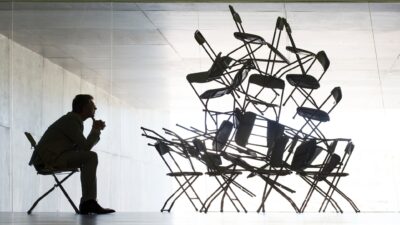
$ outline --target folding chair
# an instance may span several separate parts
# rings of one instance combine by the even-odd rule
[[[277,177],[288,175],[292,171],[282,168],[282,163],[281,163],[283,155],[283,150],[277,148],[285,148],[287,138],[285,144],[278,146],[272,155],[270,152],[265,155],[254,150],[248,148],[247,145],[260,146],[264,148],[267,146],[258,145],[258,144],[249,143],[249,138],[252,134],[252,130],[255,125],[257,114],[250,112],[246,112],[242,114],[239,110],[235,110],[235,115],[237,123],[234,138],[236,144],[247,149],[243,150],[239,148],[231,148],[231,144],[228,141],[228,146],[233,150],[237,150],[237,153],[229,153],[225,151],[221,153],[224,158],[231,161],[234,164],[240,167],[245,171],[251,172],[250,173],[249,177],[258,176],[265,181],[265,188],[263,196],[268,195],[273,188],[275,190],[290,203],[297,213],[298,209],[297,206],[291,198],[282,191],[284,190],[292,193],[296,192],[286,186],[277,182]],[[266,162],[267,164],[261,167],[255,166],[245,161],[244,159],[251,160],[255,163]],[[266,195],[265,192],[268,184],[271,188]],[[262,206],[267,198],[266,197],[262,201]],[[243,153],[247,155],[237,155]],[[270,178],[275,175],[274,179]]]
[[[221,57],[221,53],[219,53],[214,60],[211,68],[207,71],[195,73],[187,74],[186,78],[196,95],[200,100],[204,107],[204,108],[208,108],[205,102],[201,101],[200,95],[194,84],[199,83],[203,84],[213,82],[217,82],[223,85],[228,86],[232,79],[229,77],[225,77],[226,71],[231,63],[232,59],[228,57]],[[216,125],[217,120],[215,117],[214,113],[206,109],[205,114],[205,127],[207,127],[207,113]]]
[[[276,121],[268,120],[267,135],[267,144],[268,150],[265,159],[266,164],[258,169],[261,171],[265,170],[264,174],[270,179],[270,176],[275,176],[272,182],[266,182],[263,193],[261,202],[257,212],[265,212],[265,203],[270,194],[274,188],[274,184],[282,189],[291,193],[295,193],[295,191],[283,185],[278,183],[277,181],[280,176],[285,176],[291,174],[291,171],[288,167],[287,161],[293,149],[297,142],[296,138],[292,139],[289,143],[289,137],[284,134],[285,127]],[[282,195],[292,206],[296,212],[300,212],[297,206],[292,199],[281,191],[277,193]],[[285,160],[284,158],[284,152],[289,152]]]
[[[302,107],[298,107],[297,110],[297,114],[302,117],[303,117],[306,122],[305,123],[298,131],[302,131],[307,125],[312,129],[306,137],[310,136],[313,132],[314,133],[321,139],[326,139],[323,133],[319,130],[318,126],[323,122],[328,122],[330,119],[329,114],[337,105],[341,100],[342,98],[342,94],[341,89],[340,87],[337,87],[333,88],[329,96],[325,99],[323,103],[315,108]],[[333,98],[334,102],[334,104],[330,107],[331,108],[327,111],[322,110],[323,106],[327,103],[330,98]],[[312,121],[316,121],[318,123],[316,123]]]
[[[225,166],[222,165],[221,155],[226,149],[231,138],[230,138],[233,128],[233,123],[225,119],[221,124],[217,131],[210,133],[204,133],[193,131],[198,134],[195,138],[191,138],[194,148],[196,149],[195,154],[197,159],[207,167],[207,171],[205,174],[216,179],[218,186],[205,201],[201,210],[199,211],[207,213],[214,200],[219,196],[221,196],[220,211],[223,212],[225,198],[228,198],[238,213],[240,211],[239,206],[243,211],[248,212],[233,189],[232,185],[252,197],[256,196],[252,192],[234,180],[243,173],[236,170],[233,164]],[[212,149],[207,149],[204,141],[212,141]],[[174,133],[174,135],[183,143],[187,142]],[[202,142],[200,139],[201,137],[205,139]]]
[[[318,171],[309,171],[305,170],[298,173],[310,186],[310,188],[304,201],[301,208],[303,213],[307,205],[310,200],[312,193],[316,190],[324,196],[323,201],[319,209],[319,212],[325,212],[330,202],[336,212],[342,213],[343,211],[338,204],[332,197],[335,192],[342,196],[351,206],[356,212],[360,212],[360,211],[354,202],[344,193],[337,187],[339,180],[343,177],[348,176],[348,173],[344,172],[354,148],[354,144],[350,141],[346,141],[348,142],[346,146],[342,158],[336,153],[334,153],[337,144],[339,140],[334,140],[328,149],[328,153]],[[328,185],[328,191],[323,191],[319,185],[321,181]]]
[[[273,36],[272,40],[272,44],[267,42],[260,36],[254,34],[246,33],[242,24],[242,21],[239,14],[237,13],[231,5],[229,5],[230,11],[238,31],[234,33],[234,37],[239,40],[243,42],[243,45],[237,48],[227,55],[229,55],[238,50],[244,47],[248,53],[237,60],[240,60],[248,57],[254,61],[255,66],[259,73],[266,75],[271,75],[273,72],[275,63],[281,63],[290,64],[289,60],[278,50],[279,43],[282,31],[284,26],[284,21],[282,17],[278,17]],[[267,46],[270,50],[269,53],[268,58],[256,58],[255,52],[263,46]],[[265,71],[259,67],[258,62],[267,62],[267,65]],[[255,48],[253,49],[252,45],[255,45]],[[280,59],[275,59],[278,57]],[[270,62],[272,64],[270,67]]]
[[[248,71],[253,68],[252,63],[249,61],[241,67],[237,72],[233,80],[230,84],[220,88],[212,89],[207,90],[198,96],[204,107],[205,114],[205,118],[206,117],[208,113],[211,117],[212,115],[211,110],[209,110],[208,105],[210,99],[218,98],[227,95],[231,94],[233,98],[234,103],[233,107],[234,109],[237,104],[239,107],[242,107],[238,100],[236,96],[237,95],[236,90],[240,87],[241,87],[242,82],[247,78]],[[206,131],[208,131],[207,127],[207,123],[205,123],[205,127]],[[193,81],[192,76],[189,76],[189,80]],[[214,118],[213,120],[214,122],[217,127],[217,125],[216,121]]]
[[[194,183],[203,173],[196,171],[189,157],[189,153],[177,148],[182,146],[177,143],[168,140],[152,130],[145,128],[141,127],[144,136],[151,139],[156,140],[156,144],[147,144],[155,147],[160,156],[170,172],[166,175],[174,178],[177,182],[179,186],[166,200],[163,206],[160,211],[163,212],[165,211],[170,212],[176,201],[184,194],[185,194],[188,199],[197,212],[202,205],[203,207],[203,203],[193,186]],[[174,155],[179,156],[186,160],[189,159],[191,171],[183,170],[176,159],[175,159]],[[199,205],[195,204],[194,200],[196,200],[201,204]]]
[[[220,208],[220,212],[223,212],[224,208],[224,201],[226,197],[228,198],[238,213],[240,210],[237,204],[240,206],[243,211],[247,213],[246,209],[237,195],[232,188],[231,185],[232,183],[247,194],[253,197],[254,195],[246,189],[239,184],[234,181],[242,172],[236,170],[236,166],[232,164],[227,166],[222,166],[221,155],[216,153],[208,152],[206,147],[204,143],[198,139],[194,139],[193,143],[196,149],[200,152],[202,152],[201,159],[207,167],[207,171],[205,174],[216,179],[219,186],[211,194],[206,200],[203,205],[201,212],[207,213],[211,205],[216,198],[222,194],[221,199]]]
[[[257,111],[263,115],[270,108],[272,108],[275,114],[275,120],[279,122],[281,111],[283,96],[284,94],[285,82],[279,78],[271,76],[267,76],[256,74],[254,74],[249,77],[246,93],[244,107],[246,110],[250,103],[257,109]],[[261,88],[254,94],[250,94],[250,86],[254,86],[252,85],[256,85]],[[274,103],[279,96],[280,98],[278,105]],[[261,109],[258,107],[259,105],[265,109]],[[263,94],[269,90],[269,92],[263,95]]]
[[[222,72],[228,68],[234,67],[240,65],[241,65],[246,62],[246,59],[243,59],[237,60],[230,56],[231,54],[235,52],[235,50],[232,52],[224,56],[221,56],[222,53],[220,51],[217,55],[216,53],[209,43],[205,38],[202,33],[198,30],[196,30],[194,36],[194,37],[196,41],[203,49],[212,61],[214,66],[215,61],[216,61],[218,56],[223,59],[222,62],[228,66],[224,66],[222,63],[218,63],[221,65],[216,65],[221,71]],[[226,73],[231,79],[232,81],[232,79],[229,74],[230,73]]]
[[[170,212],[174,204],[183,193],[186,195],[197,212],[198,208],[192,200],[198,200],[202,206],[202,202],[197,193],[193,187],[193,183],[203,174],[201,172],[193,171],[182,171],[177,162],[171,153],[172,149],[163,142],[159,142],[155,144],[155,147],[171,172],[166,175],[176,178],[175,179],[179,185],[179,188],[172,194],[170,196],[166,201],[162,207],[161,212],[165,211]],[[167,152],[169,155],[178,169],[178,170],[174,171],[170,165],[169,165],[164,156]],[[188,194],[188,189],[191,190],[195,197],[190,197],[189,192]],[[172,199],[173,199],[168,208],[166,210],[167,203]],[[182,177],[184,181],[180,181],[179,177]]]
[[[294,101],[296,105],[302,107],[307,101],[316,107],[315,100],[311,97],[312,92],[320,87],[320,81],[330,66],[330,62],[325,52],[323,51],[318,52],[317,54],[313,56],[313,53],[301,49],[297,49],[293,51],[297,53],[306,53],[314,58],[308,67],[304,74],[290,74],[286,75],[286,79],[290,85],[292,85],[294,88],[286,99],[283,105],[285,105],[290,98]],[[318,77],[309,75],[310,70],[313,66],[316,61],[318,61],[322,68],[322,73]],[[299,92],[304,98],[303,102],[300,105],[293,96],[293,95],[296,90],[300,91]]]
[[[79,214],[79,210],[78,209],[75,205],[62,185],[62,183],[66,181],[69,178],[75,173],[80,171],[77,169],[63,170],[59,170],[47,167],[43,164],[37,165],[33,164],[33,159],[36,157],[40,158],[38,154],[37,153],[36,146],[36,142],[33,137],[29,132],[25,132],[25,135],[29,141],[31,145],[31,148],[34,149],[31,159],[29,163],[30,166],[34,166],[37,172],[37,174],[46,176],[47,175],[51,175],[54,179],[56,183],[56,184],[40,197],[38,198],[27,212],[29,214],[31,214],[34,209],[40,201],[53,191],[55,188],[59,187],[73,208],[76,213]],[[59,175],[63,175],[66,174],[64,178],[60,180],[57,176]]]
[[[301,206],[300,211],[303,212],[311,198],[312,194],[316,191],[323,196],[323,201],[320,207],[319,212],[323,211],[324,213],[329,203],[334,208],[336,212],[343,212],[336,200],[332,198],[333,193],[336,192],[342,196],[353,208],[356,212],[360,212],[354,202],[337,187],[339,181],[341,177],[349,176],[344,171],[352,152],[355,146],[349,141],[345,148],[343,157],[341,157],[337,154],[335,152],[336,147],[339,140],[334,139],[325,151],[327,153],[321,164],[313,165],[312,164],[317,156],[321,154],[324,150],[324,149],[316,145],[315,139],[312,140],[304,143],[297,150],[292,162],[292,167],[303,180],[311,186]],[[328,185],[328,190],[324,191],[318,184],[322,181]],[[327,180],[331,177],[331,181]]]

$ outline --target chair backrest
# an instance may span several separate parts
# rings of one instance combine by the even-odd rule
[[[250,69],[254,68],[251,66],[253,65],[251,61],[247,61],[237,72],[229,88],[231,93],[233,91],[240,86],[247,77],[248,74],[250,70]]]
[[[24,132],[24,133],[31,145],[32,150],[33,148],[33,152],[32,154],[29,162],[28,165],[32,166],[37,160],[38,154],[36,148],[37,143],[36,142],[33,137],[29,132]],[[41,169],[42,165],[34,165],[36,169],[37,170]]]
[[[277,19],[276,25],[276,29],[281,30],[284,28],[285,24],[285,20],[283,18],[279,17]]]
[[[353,143],[351,142],[350,142],[346,145],[345,152],[350,155],[351,155],[355,147]]]
[[[235,142],[240,146],[244,147],[247,145],[249,137],[250,137],[255,121],[256,117],[256,114],[252,112],[246,112],[241,116],[240,120],[238,117],[237,119],[239,123],[237,129],[237,131],[235,137]]]
[[[316,153],[317,147],[316,141],[317,140],[314,139],[307,141],[300,144],[297,148],[294,154],[291,165],[291,169],[297,171],[302,170],[308,167],[311,163]]]
[[[159,154],[162,156],[169,152],[171,151],[169,150],[171,150],[169,146],[168,146],[163,142],[160,141],[158,142],[154,145]]]
[[[212,81],[217,79],[221,77],[229,66],[233,59],[227,56],[225,56],[221,57],[221,51],[216,57],[211,67],[208,71],[204,72],[200,72],[188,74],[186,78],[189,83],[204,83]]]
[[[213,150],[217,151],[221,151],[225,146],[228,140],[230,135],[233,128],[233,123],[227,120],[226,120],[222,122],[216,133],[212,144],[213,146]]]
[[[327,71],[330,65],[330,61],[325,52],[323,51],[321,51],[316,54],[316,58],[319,62],[323,68],[325,73],[326,70]]]
[[[219,170],[221,165],[222,165],[222,160],[220,155],[213,153],[206,153],[202,155],[201,154],[201,158],[206,165],[209,170]]]
[[[229,8],[232,15],[233,19],[235,22],[236,23],[237,23],[241,24],[242,22],[242,21],[239,14],[234,10],[233,6],[229,5]]]
[[[216,57],[209,71],[208,79],[210,80],[218,78],[222,76],[225,71],[229,66],[233,59],[227,56],[221,56],[222,53],[220,51]]]
[[[342,99],[342,95],[341,88],[340,87],[336,87],[332,89],[331,94],[335,100],[335,101],[337,105],[341,100]]]
[[[207,150],[205,144],[200,140],[196,138],[195,139],[194,138],[192,142],[194,146],[195,151],[194,149],[193,154],[192,156],[197,157],[199,157],[201,154],[201,152],[205,152]]]
[[[327,176],[329,174],[341,163],[341,158],[339,155],[335,154],[333,154],[329,159],[327,163],[325,164],[324,165],[320,173],[316,178],[319,181],[324,180]]]
[[[29,132],[24,132],[25,135],[30,143],[32,148],[35,148],[36,146],[36,142],[33,137]]]
[[[286,149],[286,146],[289,140],[290,139],[286,136],[281,136],[275,140],[273,146],[269,148],[268,147],[268,151],[267,155],[270,155],[270,165],[273,167],[278,167],[283,165],[283,155]]]
[[[283,136],[284,134],[284,125],[283,125],[276,121],[270,120],[268,120],[267,123],[267,147],[269,148],[273,146],[276,139]]]
[[[195,39],[198,43],[199,45],[203,45],[206,41],[204,37],[199,30],[196,30],[194,35]]]
[[[195,169],[190,158],[189,153],[188,153],[181,149],[175,146],[179,151],[175,150],[174,150],[165,143],[162,141],[157,141],[154,145],[154,146],[160,155],[165,164],[168,168],[171,173],[176,172],[183,172],[183,171],[179,162],[175,159],[174,155],[177,155],[183,158],[188,161],[190,166],[193,172],[194,171],[195,173]],[[166,155],[168,155],[170,159],[167,159]],[[169,163],[172,161],[174,163]]]

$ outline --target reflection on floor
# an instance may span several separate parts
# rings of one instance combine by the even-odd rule
[[[226,225],[251,225],[266,224],[270,225],[301,224],[316,224],[321,225],[325,224],[334,225],[348,224],[357,225],[377,225],[381,224],[390,225],[398,224],[400,220],[400,213],[361,213],[357,214],[353,213],[336,214],[324,213],[326,214],[310,213],[299,214],[291,213],[271,213],[265,214],[247,213],[212,213],[205,214],[201,213],[170,213],[172,214],[155,212],[141,213],[118,213],[109,215],[87,216],[82,216],[71,213],[34,213],[29,216],[25,213],[14,213],[0,212],[0,224],[3,225],[13,224],[17,225],[21,224],[28,225],[42,225],[46,224],[57,225],[75,224],[96,225],[117,225],[121,224],[140,225]]]

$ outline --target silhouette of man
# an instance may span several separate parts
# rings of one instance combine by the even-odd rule
[[[47,167],[58,169],[65,169],[80,168],[81,178],[82,196],[79,208],[81,214],[103,214],[115,212],[115,210],[103,208],[97,203],[97,192],[96,171],[98,163],[98,158],[96,153],[90,150],[100,139],[100,133],[105,127],[105,122],[100,120],[94,120],[95,111],[97,109],[93,101],[93,96],[81,94],[76,96],[72,103],[72,111],[63,116],[53,123],[46,131],[39,142],[36,149],[38,157],[34,160],[34,164],[43,164]],[[93,118],[93,123],[92,128],[86,139],[83,133],[83,121],[89,118]]]

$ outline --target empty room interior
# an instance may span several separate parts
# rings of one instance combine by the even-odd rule
[[[85,0],[0,0],[0,224],[141,224],[179,225],[188,224],[208,225],[221,224],[398,224],[400,220],[400,153],[398,143],[400,123],[400,1],[336,0],[286,0],[220,1],[198,0],[185,1]]]

